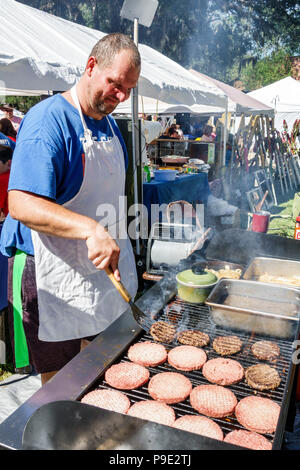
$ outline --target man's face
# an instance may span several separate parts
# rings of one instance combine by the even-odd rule
[[[95,118],[112,113],[118,104],[128,99],[131,91],[136,86],[140,73],[140,69],[131,65],[131,52],[128,50],[124,50],[117,54],[110,65],[104,68],[100,68],[95,58],[91,57],[88,62],[87,71],[89,77],[87,93],[87,102],[89,114]]]

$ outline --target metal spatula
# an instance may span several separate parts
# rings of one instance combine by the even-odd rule
[[[148,332],[151,326],[154,322],[152,318],[144,312],[133,302],[129,293],[122,283],[116,279],[110,266],[105,270],[109,278],[116,288],[124,300],[130,305],[133,316],[136,321],[142,328]]]

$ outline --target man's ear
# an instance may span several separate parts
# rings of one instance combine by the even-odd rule
[[[8,171],[11,167],[12,160],[9,160],[6,162],[7,166]]]
[[[97,64],[97,61],[95,57],[94,56],[90,56],[92,57],[89,57],[86,67],[86,74],[87,72],[88,76],[91,76],[92,73],[94,68]]]

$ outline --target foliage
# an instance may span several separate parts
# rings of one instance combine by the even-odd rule
[[[257,61],[255,65],[250,64],[243,69],[241,73],[241,79],[247,90],[255,90],[291,75],[292,69],[292,63],[289,54],[283,49],[274,52],[266,58]]]
[[[155,15],[151,28],[139,26],[139,41],[154,48],[187,68],[193,68],[218,79],[229,82],[238,77],[245,66],[245,59],[252,56],[256,61],[268,57],[273,52],[284,50],[291,55],[300,54],[300,6],[296,0],[177,0],[159,0],[159,6]],[[124,0],[18,0],[23,3],[67,19],[107,33],[119,31],[132,36],[132,22],[121,18],[119,13]],[[254,73],[249,70],[243,72],[245,77]]]
[[[20,111],[25,114],[30,108],[40,101],[40,97],[39,96],[35,97],[17,96],[9,96],[5,98],[5,102],[8,103],[16,109]]]

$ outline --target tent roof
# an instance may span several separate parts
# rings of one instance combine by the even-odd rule
[[[218,107],[208,106],[199,104],[195,104],[191,106],[178,104],[174,104],[166,103],[160,100],[139,95],[138,98],[138,104],[139,112],[147,114],[174,114],[179,113],[202,114],[208,114],[223,113],[225,109]],[[131,114],[131,99],[119,104],[115,110],[113,114]]]
[[[289,76],[285,78],[275,82],[271,84],[251,92],[247,95],[256,99],[264,99],[264,102],[276,108],[276,112],[284,112],[282,113],[290,112],[294,113],[298,111],[300,114],[300,82]]]
[[[4,88],[34,90],[52,90],[63,91],[74,85],[83,72],[89,54],[96,41],[102,38],[105,33],[71,22],[12,0],[0,0],[1,18],[0,43],[0,75],[2,82],[0,86]],[[139,44],[142,61],[141,75],[138,86],[142,95],[173,103],[182,103],[190,105],[195,103],[222,106],[226,105],[224,93],[213,84],[200,77],[195,77],[186,69],[157,51],[145,45]]]
[[[196,71],[191,69],[191,73],[198,77],[198,76],[206,79],[210,81],[217,87],[225,93],[228,98],[228,105],[229,111],[233,112],[249,114],[258,114],[258,113],[271,115],[271,117],[274,113],[273,107],[270,105],[260,101],[237,89],[227,84]]]

